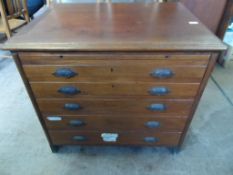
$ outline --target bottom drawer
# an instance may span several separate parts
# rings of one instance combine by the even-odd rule
[[[93,132],[63,131],[59,131],[51,130],[49,131],[51,139],[54,145],[109,145],[131,145],[160,146],[176,146],[178,145],[181,134],[182,133],[178,133],[154,132],[113,132],[109,133],[97,132]]]

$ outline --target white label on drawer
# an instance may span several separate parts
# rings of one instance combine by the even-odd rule
[[[62,119],[62,117],[58,116],[50,116],[46,118],[50,121],[61,121]]]
[[[102,133],[101,136],[104,142],[116,142],[119,135],[116,133]]]

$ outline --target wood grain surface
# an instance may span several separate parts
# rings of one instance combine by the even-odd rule
[[[37,98],[78,98],[81,96],[88,96],[107,97],[105,96],[112,97],[125,97],[140,96],[149,98],[160,99],[167,99],[172,98],[181,99],[185,98],[189,99],[193,99],[195,96],[199,87],[199,83],[192,83],[188,84],[182,83],[168,83],[164,82],[164,83],[151,82],[147,83],[147,82],[123,83],[109,83],[111,82],[103,83],[58,83],[54,82],[46,83],[34,83],[36,82],[30,84],[34,93]],[[61,92],[60,89],[65,88],[75,88],[78,92],[75,94],[66,94]],[[161,95],[154,93],[153,88],[164,88],[168,90],[167,94]]]
[[[160,100],[152,99],[132,98],[110,99],[96,98],[98,99],[92,98],[85,98],[81,99],[37,99],[38,104],[40,109],[43,114],[62,115],[68,114],[74,115],[81,114],[79,115],[86,114],[126,114],[130,115],[135,114],[145,114],[155,115],[159,114],[178,115],[182,116],[183,115],[187,115],[192,106],[193,100]],[[152,111],[147,108],[152,104],[162,104],[166,105],[167,110],[160,112],[162,111]],[[81,107],[81,109],[74,111],[65,109],[64,106],[66,104],[79,104]]]
[[[105,64],[110,65],[109,61],[115,61],[114,63],[119,63],[119,61],[124,61],[124,62],[128,60],[132,62],[138,62],[139,60],[143,61],[150,62],[156,61],[156,63],[166,64],[170,65],[178,62],[179,64],[184,65],[193,65],[206,66],[209,58],[211,54],[210,52],[147,52],[142,52],[20,52],[18,53],[20,57],[21,61],[23,65],[74,65],[81,64],[79,65],[86,64],[93,64],[93,60],[94,61],[98,60],[107,62]]]
[[[113,132],[117,130],[120,131],[141,131],[139,132],[148,131],[155,131],[176,132],[182,132],[184,128],[187,118],[187,116],[183,116],[179,117],[175,116],[157,116],[155,115],[150,117],[146,117],[143,115],[140,116],[136,114],[136,115],[133,114],[128,116],[123,114],[119,115],[75,115],[71,116],[63,115],[58,116],[48,115],[44,116],[44,119],[48,128],[50,129],[63,130],[86,131],[98,131]],[[160,126],[154,128],[147,126],[149,122],[158,122]],[[53,121],[48,117],[61,117],[61,121]],[[72,125],[72,121],[78,121],[84,124],[79,125]]]
[[[197,18],[180,3],[125,3],[119,4],[100,3],[96,4],[59,4],[55,5],[50,9],[40,18],[34,21],[27,26],[4,45],[4,49],[10,50],[14,50],[53,51],[51,50],[60,51],[188,51],[214,51],[225,50],[226,46],[201,23],[193,25],[191,22],[200,22]]]
[[[101,134],[104,132],[76,131],[69,131],[65,132],[61,131],[51,130],[49,132],[52,139],[53,144],[58,145],[111,145],[131,145],[152,146],[177,146],[180,137],[180,133],[179,132],[175,133],[175,132],[171,133],[161,132],[124,132],[118,131],[120,132],[114,132],[119,134],[119,136],[116,142],[106,142],[102,140]],[[158,139],[158,141],[154,143],[148,143],[144,141],[145,136],[146,137],[153,137],[157,139]],[[84,141],[74,141],[73,138],[75,136],[83,136],[88,140]]]

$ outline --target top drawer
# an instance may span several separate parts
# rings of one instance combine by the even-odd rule
[[[60,53],[28,52],[22,52],[18,53],[21,61],[23,65],[76,65],[79,61],[83,60],[84,62],[88,60],[123,60],[142,60],[154,60],[158,60],[163,64],[172,64],[172,65],[177,61],[181,61],[182,65],[194,65],[205,66],[208,62],[210,55],[209,53],[196,54],[192,53],[157,53],[131,53],[114,53],[116,52],[108,53],[94,53],[90,52],[80,53],[65,53],[67,52]]]
[[[131,81],[135,82],[139,81],[152,82],[156,81],[163,82],[163,81],[170,82],[200,82],[204,74],[208,62],[209,54],[199,55],[147,55],[143,54],[133,55],[120,54],[116,55],[115,54],[109,55],[103,54],[89,55],[91,54],[82,55],[78,54],[76,55],[72,54],[68,55],[48,54],[37,54],[33,55],[20,53],[20,58],[24,68],[27,78],[31,81],[46,81],[69,82],[89,82],[118,81],[122,82],[127,81],[127,82]]]

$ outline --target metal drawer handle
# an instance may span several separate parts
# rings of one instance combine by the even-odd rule
[[[85,122],[81,120],[70,120],[69,123],[69,125],[73,127],[78,127],[86,125],[85,124]]]
[[[87,141],[87,137],[83,136],[74,136],[72,139],[75,141],[79,141],[77,142],[82,141],[80,142],[84,141]]]
[[[154,70],[151,74],[152,77],[159,78],[171,78],[174,74],[174,73],[171,69],[167,68],[162,68]]]
[[[64,106],[65,109],[72,111],[80,110],[81,108],[82,107],[78,104],[72,103],[66,103]]]
[[[58,89],[59,94],[60,93],[68,95],[74,95],[80,93],[80,89],[79,89],[75,87],[69,86],[65,86]]]
[[[146,122],[145,125],[146,127],[151,128],[159,128],[160,126],[160,122],[154,121],[148,121],[150,122]]]
[[[157,111],[162,112],[166,110],[167,108],[165,104],[151,104],[148,108],[147,106],[148,110],[153,111]]]
[[[53,74],[54,76],[59,77],[67,78],[71,78],[79,74],[76,73],[76,72],[69,68],[59,68],[61,69],[57,69]]]
[[[160,96],[166,95],[171,92],[170,91],[167,87],[154,87],[150,89],[149,92],[151,95],[155,95]]]
[[[151,143],[155,143],[159,141],[159,139],[154,137],[145,137],[144,140],[144,142]]]

